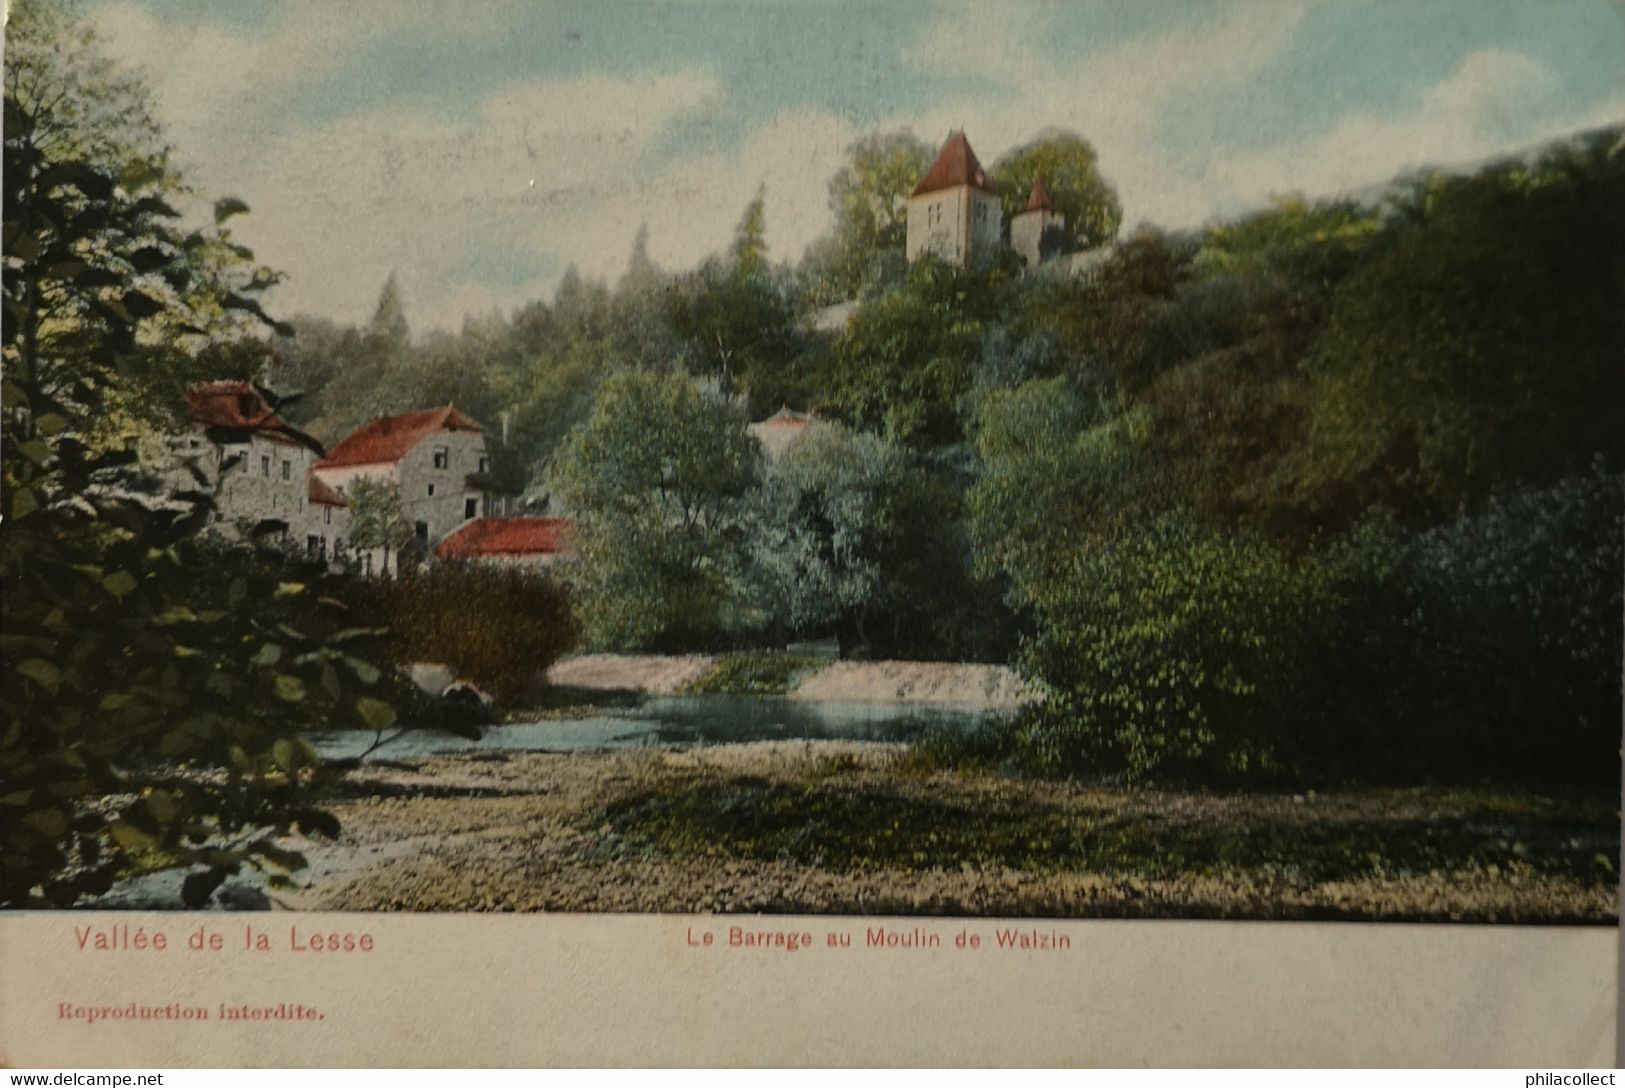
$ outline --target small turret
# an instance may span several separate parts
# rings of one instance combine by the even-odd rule
[[[1044,260],[1059,253],[1064,247],[1065,217],[1055,207],[1043,185],[1042,177],[1036,177],[1025,209],[1012,218],[1010,230],[1011,246],[1024,260],[1029,268],[1035,268]]]

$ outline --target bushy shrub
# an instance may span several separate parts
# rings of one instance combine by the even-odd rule
[[[1317,571],[1251,534],[1226,534],[1184,514],[1171,514],[1115,543],[1076,554],[1066,576],[1049,582],[1036,598],[1039,632],[1023,646],[1022,670],[1046,684],[1053,694],[1020,728],[1019,737],[1040,766],[1063,771],[1120,771],[1135,780],[1202,773],[1206,776],[1265,775],[1292,769],[1299,740],[1295,712],[1302,701],[1300,656],[1329,597]]]
[[[545,669],[576,644],[578,632],[565,588],[553,577],[516,568],[443,563],[395,579],[356,580],[351,589],[369,615],[389,629],[389,648],[397,662],[432,661],[446,664],[457,674],[507,704],[532,698],[542,685]]]
[[[1041,708],[1005,728],[1001,751],[1017,764],[1070,773],[1120,773],[1133,780],[1192,776],[1204,780],[1294,778],[1612,783],[1618,778],[1625,506],[1620,477],[1601,471],[1511,493],[1448,525],[1415,535],[1377,518],[1321,549],[1291,554],[1250,533],[1219,531],[1185,515],[1171,515],[1110,545],[1076,554],[1067,575],[1047,582],[1036,597],[1038,633],[1025,646],[1020,665],[1054,693]]]
[[[1404,696],[1404,724],[1392,731],[1387,743],[1409,749],[1384,760],[1423,769],[1450,768],[1494,778],[1618,781],[1621,712],[1622,616],[1625,510],[1620,477],[1600,469],[1541,488],[1526,488],[1493,499],[1479,512],[1415,537],[1396,570],[1397,594],[1409,607],[1387,620],[1393,643],[1404,646],[1408,666],[1382,659],[1369,672],[1389,671],[1386,687]],[[1381,705],[1366,707],[1367,718],[1388,717],[1392,712]]]

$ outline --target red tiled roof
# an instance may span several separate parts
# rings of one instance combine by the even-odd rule
[[[245,381],[219,381],[190,387],[184,394],[186,409],[192,419],[203,426],[239,429],[281,429],[284,424],[259,391]]]
[[[798,428],[805,427],[812,419],[811,414],[789,410],[786,405],[773,415],[754,424],[755,427],[793,427]]]
[[[455,407],[448,405],[444,407],[374,420],[362,426],[338,443],[327,457],[317,463],[315,468],[319,469],[353,465],[395,463],[431,434],[447,431],[483,431],[478,423]]]
[[[1034,182],[1028,202],[1024,210],[1029,211],[1045,210],[1054,212],[1055,208],[1043,185],[1041,177],[1035,176]]]
[[[990,193],[994,192],[986,173],[977,159],[962,131],[956,131],[950,135],[932,166],[910,195],[917,196],[936,191],[966,185],[981,189]]]
[[[575,524],[571,519],[554,517],[518,517],[508,518],[480,517],[467,522],[440,542],[436,549],[436,556],[443,559],[501,556],[534,556],[558,554],[568,549],[575,535]]]
[[[308,501],[317,504],[333,506],[348,506],[347,500],[340,492],[316,476],[312,475],[308,477]]]

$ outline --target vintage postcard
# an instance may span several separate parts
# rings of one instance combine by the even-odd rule
[[[1625,509],[1625,8],[1611,1],[1216,0],[1206,3],[373,0],[9,0],[4,45],[4,372],[0,507],[0,1060],[8,1064],[1605,1064],[1613,1061],[1619,882]]]

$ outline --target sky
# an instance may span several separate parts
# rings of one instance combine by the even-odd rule
[[[242,197],[253,212],[233,222],[234,236],[287,276],[269,300],[279,317],[304,312],[356,323],[369,317],[386,276],[397,274],[414,330],[459,328],[465,315],[503,311],[550,294],[568,267],[612,283],[622,272],[641,224],[656,264],[679,271],[724,248],[751,197],[764,185],[770,255],[791,262],[832,225],[827,186],[853,139],[905,127],[934,146],[962,127],[985,165],[1051,127],[1091,140],[1132,224],[1192,227],[1259,206],[1276,194],[1330,195],[1365,188],[1412,168],[1473,162],[1569,132],[1625,121],[1625,4],[1615,0],[868,0],[88,0],[83,4],[112,56],[144,72],[185,177],[202,195]]]

